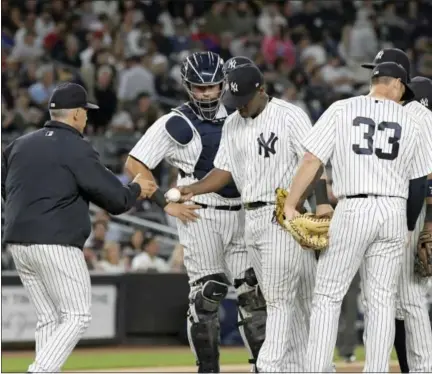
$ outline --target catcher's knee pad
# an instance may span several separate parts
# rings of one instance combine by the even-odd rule
[[[192,295],[188,314],[188,335],[190,344],[196,356],[198,368],[198,372],[203,373],[219,372],[219,358],[220,328],[218,316],[219,305],[228,293],[228,288],[229,282],[225,274],[215,274],[202,278],[193,284],[193,286],[200,286],[195,294]]]
[[[237,287],[244,283],[248,284],[253,289],[238,295],[238,311],[239,319],[238,326],[244,341],[252,357],[249,361],[250,363],[255,364],[260,350],[265,338],[265,331],[267,314],[266,309],[266,303],[258,284],[255,273],[251,267],[245,273],[245,278],[236,280]]]

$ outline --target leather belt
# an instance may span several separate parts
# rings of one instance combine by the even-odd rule
[[[211,209],[227,211],[238,211],[242,209],[242,205],[238,205],[228,206],[230,205],[213,206],[205,204],[193,202],[196,204],[200,206],[204,209],[211,208]]]
[[[251,210],[259,208],[266,206],[274,205],[274,203],[265,202],[259,201],[255,201],[257,202],[246,203],[244,204],[244,208],[247,210]]]
[[[398,196],[380,195],[359,194],[357,195],[352,195],[344,197],[347,199],[361,198],[376,197],[390,197],[394,198],[398,197],[401,198]]]

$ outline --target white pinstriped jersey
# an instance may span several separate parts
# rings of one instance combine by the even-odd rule
[[[221,143],[214,162],[215,167],[230,172],[241,194],[243,204],[259,201],[268,202],[275,202],[275,188],[280,187],[285,188],[289,186],[304,152],[300,142],[310,130],[312,125],[307,115],[302,109],[280,99],[272,98],[262,112],[255,118],[242,118],[239,113],[235,112],[228,117],[223,128]]]
[[[427,108],[423,105],[417,101],[411,101],[404,105],[404,106],[409,112],[409,113],[413,115],[415,119],[419,122],[421,126],[424,126],[424,130],[429,132],[432,139],[432,111]]]
[[[321,117],[303,143],[306,149],[317,157],[324,163],[331,162],[333,169],[333,192],[337,198],[361,194],[407,197],[409,180],[424,176],[432,172],[432,141],[430,132],[415,119],[405,107],[389,100],[378,99],[368,96],[360,96],[335,102]]]
[[[130,155],[144,164],[151,170],[157,167],[160,162],[165,159],[171,165],[183,171],[187,174],[185,177],[178,176],[178,186],[193,184],[197,180],[192,174],[203,149],[202,143],[200,135],[189,119],[180,112],[175,110],[159,118],[146,132],[130,152]],[[169,119],[174,116],[181,116],[191,128],[193,132],[193,136],[190,142],[185,145],[178,143],[168,132],[165,125]],[[229,198],[223,197],[215,193],[211,193],[195,196],[193,200],[196,202],[214,206],[221,205],[240,205],[240,198]],[[223,118],[227,117],[227,112],[224,106],[220,105],[216,118]]]

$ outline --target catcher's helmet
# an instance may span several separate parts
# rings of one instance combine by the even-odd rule
[[[223,60],[218,54],[211,52],[197,52],[186,57],[182,64],[181,71],[182,82],[190,97],[190,98],[197,108],[200,114],[204,119],[213,120],[215,117],[220,105],[220,100],[222,92],[222,88],[225,76],[223,72]],[[200,99],[202,100],[197,99],[191,90],[192,86],[213,86],[218,84],[220,87],[220,92],[216,98],[206,100]]]
[[[246,57],[242,56],[236,56],[238,57],[233,57],[226,61],[224,65],[223,66],[223,71],[225,75],[227,74],[234,69],[242,65],[250,64],[254,64],[253,61]]]

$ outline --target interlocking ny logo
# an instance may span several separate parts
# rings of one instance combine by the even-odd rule
[[[230,88],[232,92],[238,92],[238,86],[236,82],[231,82],[230,84]]]
[[[427,107],[429,106],[428,99],[429,98],[422,98],[420,101],[421,104]]]
[[[277,142],[278,138],[274,132],[271,132],[270,136],[269,136],[268,140],[265,140],[262,132],[258,138],[257,137],[258,145],[258,150],[260,157],[262,154],[264,150],[264,158],[268,158],[270,157],[270,153],[274,155],[276,153],[275,146],[276,141]]]
[[[231,59],[228,64],[228,68],[233,69],[236,67],[236,61],[235,59]]]
[[[384,51],[380,51],[380,53],[379,51],[375,58],[376,60],[380,60],[382,57],[384,53]]]

